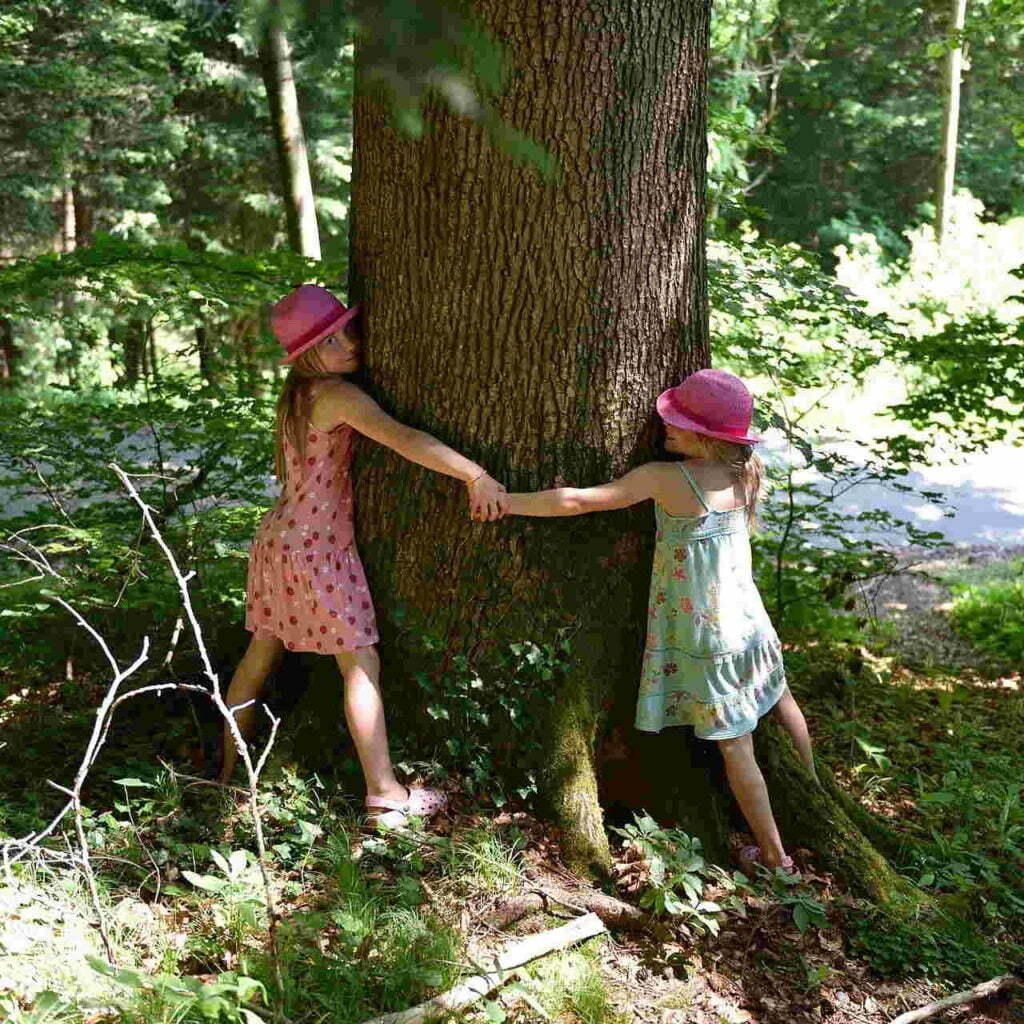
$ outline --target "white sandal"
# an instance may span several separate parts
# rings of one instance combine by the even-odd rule
[[[447,797],[440,790],[418,787],[407,787],[408,796],[405,801],[393,800],[381,797],[367,796],[364,801],[368,823],[374,827],[401,828],[407,826],[409,817],[429,818],[447,808]]]

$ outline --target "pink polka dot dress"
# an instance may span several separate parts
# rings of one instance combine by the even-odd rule
[[[374,644],[378,639],[374,610],[361,561],[354,543],[352,486],[350,468],[353,428],[344,423],[327,432],[309,427],[302,457],[286,437],[285,448],[289,479],[278,502],[264,517],[252,545],[248,566],[246,627],[250,632],[266,631],[280,638],[289,650],[331,654]]]

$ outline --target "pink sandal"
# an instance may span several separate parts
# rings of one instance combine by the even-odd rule
[[[446,809],[448,800],[444,793],[435,789],[416,787],[407,787],[408,797],[403,801],[367,796],[364,802],[369,824],[378,827],[382,825],[388,828],[404,828],[408,823],[409,816],[428,818]]]
[[[742,866],[749,871],[757,864],[763,865],[761,847],[754,845],[742,847],[739,855],[739,859]],[[799,873],[791,856],[786,855],[778,866],[788,874],[795,875]]]

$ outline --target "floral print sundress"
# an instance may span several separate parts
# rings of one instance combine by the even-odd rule
[[[753,579],[746,507],[719,512],[711,508],[684,463],[676,464],[706,511],[700,516],[674,516],[656,503],[657,530],[648,615],[648,626],[635,727],[652,733],[676,725],[693,725],[697,736],[709,740],[736,738],[754,730],[760,717],[773,707],[785,691],[786,681],[780,643]]]

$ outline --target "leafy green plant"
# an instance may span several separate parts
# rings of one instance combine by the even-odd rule
[[[477,669],[464,654],[456,654],[443,674],[418,673],[415,679],[425,696],[427,716],[445,727],[439,732],[449,773],[460,776],[465,787],[475,795],[488,797],[498,808],[504,805],[512,794],[526,801],[536,792],[536,754],[541,748],[537,733],[540,706],[553,700],[557,689],[551,684],[567,666],[571,647],[566,633],[556,644],[542,646],[530,641],[515,642],[490,656],[486,668]],[[418,642],[428,653],[440,646],[439,642],[419,636]]]
[[[262,1024],[263,1017],[242,1004],[266,999],[267,991],[263,983],[253,978],[231,972],[224,972],[211,982],[203,982],[196,978],[165,974],[147,975],[131,969],[117,968],[95,957],[88,957],[88,961],[95,971],[112,979],[137,995],[140,1003],[154,1017],[160,1012],[158,1007],[166,1006],[172,1010],[174,1021],[204,1020],[213,1022],[226,1020],[243,1024]]]
[[[216,897],[210,908],[213,920],[217,926],[229,932],[238,946],[247,931],[261,927],[264,922],[266,908],[264,903],[259,868],[246,850],[234,850],[226,857],[215,849],[210,849],[210,856],[221,875],[200,874],[190,871],[183,871],[182,876],[197,888]]]
[[[73,654],[93,659],[92,649],[61,627],[67,613],[53,603],[57,596],[84,611],[111,642],[133,633],[141,618],[154,643],[169,646],[180,612],[178,591],[162,558],[155,557],[151,540],[139,526],[138,510],[124,495],[107,465],[117,461],[133,478],[182,565],[197,570],[193,593],[205,622],[238,618],[242,612],[247,543],[263,510],[253,499],[265,490],[270,457],[269,408],[261,401],[197,393],[191,381],[168,381],[146,393],[127,395],[99,391],[81,396],[53,392],[35,399],[0,396],[0,488],[20,497],[7,505],[0,528],[6,545],[0,565],[0,615],[13,642],[3,647],[7,669],[52,673],[55,661]],[[54,574],[39,578],[19,555],[34,552],[48,561]],[[187,629],[181,651],[190,649]]]
[[[1024,662],[1024,559],[1016,559],[1007,568],[1007,577],[972,584],[954,583],[952,587],[954,598],[949,614],[957,628],[977,649],[986,653],[995,661],[1001,664],[1019,665]]]
[[[0,994],[0,1013],[4,1014],[5,1024],[64,1024],[68,1022],[80,1020],[83,1016],[82,1011],[73,1002],[53,991],[47,990],[36,995],[28,1009],[21,1009],[13,995],[9,993]]]
[[[717,935],[720,928],[719,916],[728,906],[704,898],[703,892],[706,882],[712,880],[725,887],[730,894],[737,889],[736,881],[720,869],[705,862],[701,852],[701,841],[675,828],[662,828],[647,812],[635,814],[633,823],[612,830],[625,839],[625,846],[632,849],[641,857],[647,872],[640,904],[655,911],[676,917],[685,931],[693,930]],[[737,906],[736,902],[730,899],[729,906]]]

